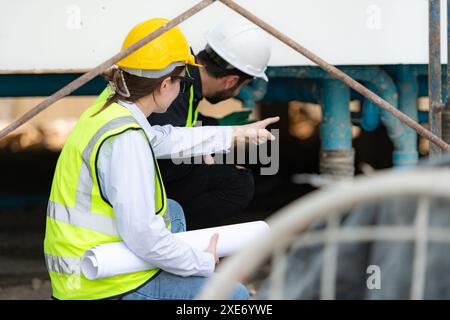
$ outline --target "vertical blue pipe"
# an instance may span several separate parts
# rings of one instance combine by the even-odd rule
[[[418,91],[418,85],[417,72],[413,65],[398,65],[396,72],[396,78],[398,94],[399,109],[414,120],[418,122],[418,111],[417,107]],[[418,154],[416,146],[417,144],[417,133],[412,129],[408,127],[404,130],[408,131],[399,142],[402,146],[393,152],[393,159],[394,165],[403,167],[408,166],[412,166],[416,164],[418,160]]]
[[[323,117],[320,131],[322,146],[322,150],[343,150],[352,148],[352,137],[350,113],[349,109],[350,95],[350,89],[342,81],[329,79],[323,81]]]
[[[369,99],[365,98],[363,101],[362,109],[361,128],[366,131],[370,132],[376,130],[379,125],[381,116],[381,108]],[[376,86],[369,82],[365,85],[368,89],[374,92],[378,95],[381,95],[378,91]]]

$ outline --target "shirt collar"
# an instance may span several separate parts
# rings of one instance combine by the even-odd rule
[[[152,132],[151,126],[143,112],[137,107],[134,103],[121,100],[118,100],[118,104],[128,109],[141,127],[142,127],[151,143],[152,145],[155,136]]]

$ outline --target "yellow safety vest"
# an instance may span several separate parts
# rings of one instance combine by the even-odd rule
[[[114,216],[114,210],[101,193],[99,186],[96,162],[99,150],[103,142],[110,137],[118,135],[128,130],[143,130],[132,115],[130,111],[121,105],[114,103],[101,112],[92,117],[103,105],[104,101],[98,100],[84,112],[66,142],[58,160],[54,176],[47,210],[46,229],[44,244],[44,250],[47,267],[51,280],[54,297],[58,299],[98,299],[115,296],[135,289],[156,275],[159,269],[154,269],[126,274],[98,280],[89,280],[82,275],[80,266],[81,258],[87,250],[97,245],[114,242],[122,241],[117,231]],[[167,201],[163,183],[156,159],[153,154],[155,170],[155,205],[156,213],[162,216],[170,230],[170,218],[166,215]]]

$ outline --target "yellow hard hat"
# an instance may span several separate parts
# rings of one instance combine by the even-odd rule
[[[117,63],[118,66],[125,69],[140,70],[162,70],[175,63],[183,65],[184,64],[199,66],[195,61],[194,57],[191,53],[189,45],[183,34],[178,27],[174,27],[148,43],[133,53],[129,55]],[[166,24],[170,20],[163,18],[154,18],[141,23],[135,26],[128,34],[122,45],[122,50],[132,45],[154,31]]]

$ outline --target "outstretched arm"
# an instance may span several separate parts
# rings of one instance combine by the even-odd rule
[[[227,152],[230,148],[236,144],[246,143],[261,144],[276,138],[266,129],[267,126],[278,121],[280,117],[273,117],[247,125],[230,127],[226,126],[210,126],[190,128],[182,127],[174,127],[170,125],[160,126],[152,126],[155,139],[152,145],[157,158],[175,159],[176,158],[186,158],[195,156],[206,155],[219,152]]]

